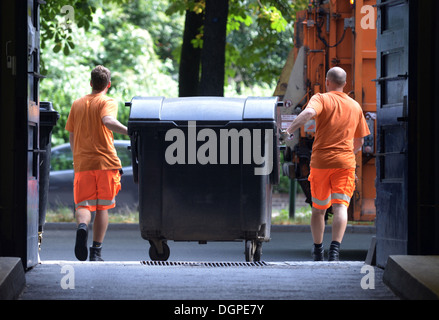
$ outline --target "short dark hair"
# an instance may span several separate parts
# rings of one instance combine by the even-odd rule
[[[345,84],[346,80],[346,73],[342,68],[338,67],[332,67],[327,73],[327,79],[336,84],[341,86]]]
[[[105,89],[110,81],[111,81],[111,74],[110,70],[101,65],[98,65],[92,70],[91,75],[91,80],[92,86],[94,90],[101,91]]]

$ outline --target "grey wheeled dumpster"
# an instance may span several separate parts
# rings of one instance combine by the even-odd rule
[[[50,167],[51,153],[51,143],[52,131],[61,115],[53,108],[52,102],[42,101],[40,103],[40,128],[39,143],[41,152],[40,154],[39,177],[39,223],[38,227],[39,245],[41,245],[43,230],[45,224],[46,212],[48,199]]]
[[[152,260],[168,260],[170,252],[167,240],[182,241],[197,241],[202,244],[211,241],[245,241],[245,256],[247,261],[259,261],[262,253],[262,243],[270,240],[272,185],[278,183],[279,169],[278,132],[276,118],[277,97],[257,98],[190,97],[185,98],[135,97],[126,105],[131,107],[128,124],[133,160],[133,174],[139,188],[139,220],[141,236],[150,243],[149,255]]]

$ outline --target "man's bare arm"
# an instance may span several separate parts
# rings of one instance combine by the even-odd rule
[[[102,119],[103,124],[110,130],[116,133],[125,134],[123,135],[128,135],[127,131],[127,127],[125,126],[112,116],[104,116]]]
[[[288,134],[292,134],[298,129],[304,125],[310,120],[317,114],[315,110],[312,108],[306,108],[306,109],[302,111],[292,123],[287,130],[286,130]]]
[[[364,138],[354,138],[354,154],[357,154],[361,149],[364,143]]]
[[[74,143],[74,136],[73,132],[69,132],[69,138],[70,146],[73,153]]]

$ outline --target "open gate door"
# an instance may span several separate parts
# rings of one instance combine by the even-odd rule
[[[377,0],[378,11],[377,30],[377,99],[377,141],[376,220],[377,232],[376,236],[377,244],[376,250],[378,266],[385,266],[388,256],[394,254],[407,254],[408,240],[408,131],[409,72],[409,1]]]
[[[45,1],[30,0],[22,1],[0,1],[0,42],[4,55],[0,55],[1,66],[0,77],[0,146],[1,150],[0,165],[0,256],[20,257],[25,269],[30,268],[38,263],[38,226],[39,204],[39,163],[41,151],[39,145],[39,80],[41,76],[39,72],[39,6]]]

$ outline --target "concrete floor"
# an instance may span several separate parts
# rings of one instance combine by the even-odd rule
[[[42,262],[26,273],[26,286],[19,299],[23,300],[44,299],[90,300],[99,299],[124,300],[266,300],[393,300],[399,298],[382,282],[383,270],[366,265],[364,261],[373,233],[373,228],[348,228],[342,247],[342,262],[310,262],[311,236],[306,226],[287,227],[272,226],[272,241],[263,244],[263,263],[254,265],[244,262],[244,242],[214,242],[202,245],[192,242],[168,242],[171,248],[171,256],[168,262],[157,265],[151,264],[147,255],[148,243],[140,238],[139,231],[135,226],[111,226],[105,240],[104,263],[90,262],[77,262],[73,255],[72,245],[74,237],[74,229],[67,225],[59,226],[48,226],[43,239],[41,258]],[[330,241],[330,227],[325,234],[326,247]]]
[[[326,262],[275,262],[267,263],[262,266],[210,266],[199,262],[176,266],[148,266],[137,261],[105,262],[45,261],[26,273],[26,287],[20,298],[24,300],[43,299],[55,300],[59,299],[88,300],[108,299],[113,300],[278,300],[391,300],[398,298],[382,281],[383,270],[368,266],[359,261],[330,263]]]
[[[270,306],[266,301],[309,300],[381,300],[416,299],[439,299],[439,256],[390,256],[385,270],[367,265],[363,262],[372,236],[371,229],[348,228],[342,248],[344,252],[342,261],[335,263],[309,261],[309,232],[304,228],[297,228],[293,233],[290,227],[274,227],[273,240],[264,245],[263,263],[251,264],[243,262],[243,244],[239,242],[198,244],[169,242],[174,253],[168,262],[155,264],[148,261],[146,242],[139,238],[138,231],[133,226],[122,228],[113,225],[109,230],[106,245],[107,262],[78,262],[73,258],[70,226],[63,225],[64,231],[52,224],[44,237],[41,263],[24,273],[18,258],[0,258],[0,275],[1,299],[43,300],[151,300],[161,304],[166,312],[183,312],[181,301],[192,301],[192,307],[200,300],[209,301],[210,315],[226,312],[224,300],[232,301],[265,301],[265,313]],[[281,304],[287,311],[289,306]]]

